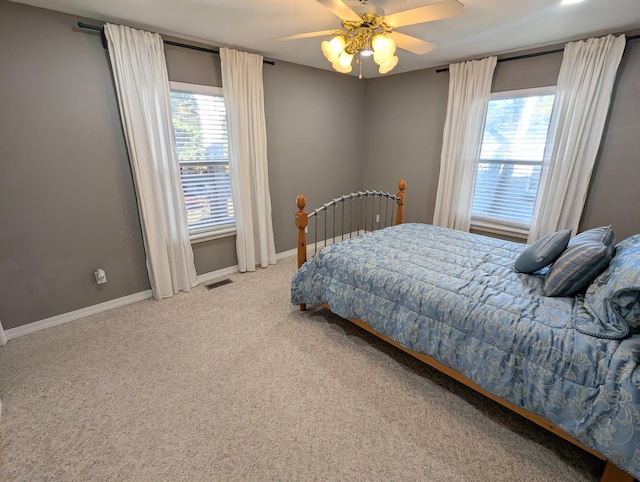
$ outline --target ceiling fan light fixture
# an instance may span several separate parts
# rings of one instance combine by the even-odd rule
[[[398,47],[418,55],[423,55],[433,50],[435,44],[395,31],[399,28],[459,16],[464,12],[464,5],[458,0],[432,0],[426,5],[386,15],[383,8],[366,4],[368,0],[359,0],[363,7],[357,8],[347,5],[346,0],[315,0],[341,19],[342,30],[326,30],[279,37],[273,40],[291,40],[332,35],[331,40],[321,42],[322,53],[338,72],[351,71],[352,56],[340,58],[344,52],[357,58],[356,63],[360,62],[363,56],[373,56],[373,60],[380,68],[380,73],[388,73],[398,64],[398,58],[395,54],[397,41]],[[356,3],[355,0],[349,0],[349,3]]]
[[[394,56],[396,46],[394,40],[387,36],[394,28],[386,24],[383,17],[375,13],[367,12],[360,15],[361,19],[359,21],[343,19],[342,24],[345,31],[336,31],[333,38],[329,41],[322,41],[321,46],[322,52],[327,59],[338,72],[347,73],[352,70],[351,64],[354,56],[359,54],[359,58],[373,56],[375,62],[379,65],[385,65],[389,72],[397,63],[397,56],[395,63],[391,62]]]

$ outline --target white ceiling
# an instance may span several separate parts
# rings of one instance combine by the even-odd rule
[[[314,0],[12,0],[17,2],[100,20],[137,26],[161,33],[203,42],[216,46],[226,46],[261,54],[267,58],[332,70],[319,48],[323,37],[281,42],[268,40],[275,37],[307,32],[340,28],[340,19]],[[433,51],[422,56],[398,50],[399,65],[388,75],[443,65],[456,61],[553,44],[610,32],[617,32],[640,28],[640,0],[588,0],[574,5],[561,5],[561,0],[460,0],[465,6],[462,16],[401,28],[397,31],[437,44]],[[431,4],[435,0],[368,0],[369,5],[382,7],[387,14]],[[363,74],[366,78],[379,76],[371,59],[364,59]],[[359,5],[358,0],[344,0],[350,7]]]

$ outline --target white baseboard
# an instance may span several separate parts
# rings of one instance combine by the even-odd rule
[[[318,240],[317,244],[317,248],[314,248],[314,244],[309,242],[309,237],[307,234],[307,258],[324,247],[335,243],[332,238],[325,240]],[[291,256],[297,255],[297,248],[295,248],[284,252],[277,255],[277,259],[285,258]],[[344,239],[345,240],[351,237],[356,237],[367,232],[363,230],[358,231],[354,231],[350,233],[344,233]],[[336,240],[335,242],[339,242],[343,240],[342,237],[336,236]]]
[[[281,253],[278,253],[276,256],[277,260],[280,260],[288,257],[293,256],[297,254],[297,248],[295,248]]]
[[[199,283],[205,283],[214,279],[221,277],[230,275],[239,272],[239,268],[238,265],[229,267],[199,275],[197,278]]]
[[[77,310],[30,323],[3,331],[7,341],[18,337],[72,321],[133,303],[151,298],[152,294],[151,289],[147,291],[136,293],[112,300]],[[203,283],[239,272],[239,267],[237,265],[203,274],[198,276],[198,282]],[[297,254],[297,248],[276,254],[277,261]],[[309,257],[312,253],[313,249],[313,245],[307,246]],[[326,245],[332,244],[334,240],[330,239],[326,241]],[[356,236],[364,231],[351,233],[351,236]],[[322,242],[324,247],[325,241],[319,241],[318,244]],[[0,337],[0,340],[4,341],[4,337]]]
[[[136,293],[95,305],[30,323],[0,332],[0,344],[4,339],[9,340],[55,326],[133,303],[151,298],[152,294],[151,289],[147,291]],[[203,274],[198,276],[198,282],[203,283],[239,272],[238,265],[229,267]],[[298,250],[294,249],[276,255],[278,260],[297,254]]]
[[[203,274],[198,276],[198,280],[201,284],[221,277],[231,275],[239,272],[238,264],[230,267]],[[294,249],[279,253],[276,254],[276,259],[280,260],[297,254],[297,249]],[[256,268],[261,265],[256,264]]]
[[[6,333],[3,328],[1,321],[0,322],[0,345],[4,345],[6,344],[8,340],[7,339]],[[1,409],[1,404],[0,406],[0,411]]]
[[[152,294],[151,289],[147,291],[136,293],[112,300],[70,312],[48,318],[6,330],[5,332],[8,340],[48,328],[106,311],[133,303],[151,298]]]

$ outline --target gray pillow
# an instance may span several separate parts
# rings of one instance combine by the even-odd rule
[[[545,278],[544,289],[547,296],[573,296],[589,285],[608,265],[613,255],[615,240],[611,225],[603,227],[592,229],[579,234],[570,240],[567,248],[553,264],[550,268]]]
[[[520,255],[515,261],[513,269],[517,272],[529,274],[533,273],[553,263],[563,252],[567,248],[571,235],[571,230],[567,229],[545,235],[529,246]]]

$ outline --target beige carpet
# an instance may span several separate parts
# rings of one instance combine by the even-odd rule
[[[203,286],[165,301],[145,301],[12,340],[0,350],[0,397],[4,405],[0,427],[0,481],[172,480],[208,480],[517,481],[596,481],[604,463],[336,317],[318,309],[303,314],[289,304],[289,283],[296,267],[292,257],[267,270],[230,276],[234,283],[209,291]]]

